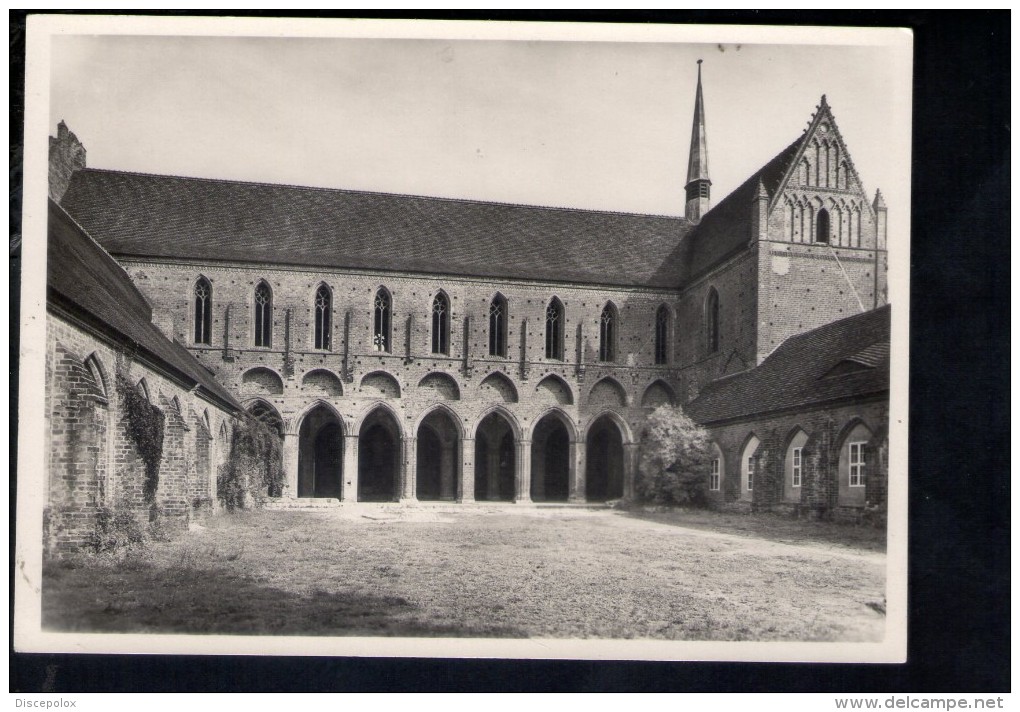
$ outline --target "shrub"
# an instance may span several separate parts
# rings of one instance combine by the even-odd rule
[[[122,403],[127,422],[127,432],[145,465],[145,477],[143,488],[144,500],[151,505],[154,503],[159,483],[159,469],[163,449],[165,416],[159,408],[151,403],[122,375],[118,374],[117,387]]]
[[[636,490],[641,498],[659,504],[705,506],[709,503],[707,493],[710,468],[710,445],[707,432],[692,420],[678,407],[660,406],[648,418],[642,446]]]
[[[98,510],[95,526],[88,536],[85,545],[88,549],[97,554],[133,546],[144,544],[147,538],[145,529],[139,522],[135,515],[131,512],[103,507]]]
[[[217,478],[217,497],[228,510],[242,509],[251,505],[260,506],[267,495],[277,496],[281,493],[284,480],[282,465],[282,446],[279,431],[271,424],[247,414],[235,420],[230,452],[226,462],[220,467]]]

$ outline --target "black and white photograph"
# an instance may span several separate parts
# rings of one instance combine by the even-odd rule
[[[15,648],[22,651],[598,659],[901,662],[906,654],[907,383],[910,235],[911,33],[897,29],[51,16],[30,18],[26,92],[23,289]]]

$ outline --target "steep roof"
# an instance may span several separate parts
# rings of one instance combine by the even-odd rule
[[[716,264],[745,248],[751,239],[750,229],[753,202],[757,196],[759,181],[772,196],[787,172],[805,136],[803,135],[772,159],[720,202],[711,208],[685,242],[681,258],[684,269],[681,280],[685,283],[702,275]]]
[[[121,266],[98,244],[59,206],[51,200],[49,205],[47,273],[48,299],[62,306],[119,341],[136,345],[160,366],[172,373],[190,388],[196,386],[227,407],[240,410],[241,406],[182,345],[167,338],[151,321],[151,307]]]
[[[793,408],[802,408],[848,398],[874,396],[889,390],[890,338],[890,306],[886,306],[837,321],[787,339],[756,368],[709,383],[687,407],[688,415],[703,424],[733,419],[747,419],[767,413]]]
[[[139,257],[220,260],[425,273],[670,288],[680,282],[680,243],[692,225],[683,218],[528,206],[388,194],[151,175],[88,169],[76,172],[60,204],[112,254]]]

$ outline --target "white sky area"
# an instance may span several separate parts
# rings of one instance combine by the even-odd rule
[[[49,133],[62,118],[86,146],[89,167],[145,172],[668,215],[682,215],[698,58],[702,58],[713,204],[717,202],[801,134],[824,92],[870,198],[881,187],[890,209],[890,228],[895,228],[897,207],[908,205],[909,166],[888,157],[909,134],[909,95],[909,71],[890,49],[879,46],[819,46],[476,40],[140,36],[54,36],[52,40]]]

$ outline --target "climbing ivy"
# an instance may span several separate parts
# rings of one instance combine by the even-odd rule
[[[145,475],[143,492],[146,503],[154,505],[159,484],[159,468],[162,457],[165,427],[165,416],[159,408],[151,403],[122,375],[118,374],[117,387],[126,419],[128,433],[145,466]]]
[[[241,509],[251,506],[261,506],[267,496],[277,496],[281,493],[284,480],[282,464],[282,445],[279,431],[274,425],[246,413],[235,420],[230,452],[226,462],[220,467],[217,480],[217,495],[221,502],[228,510]]]

